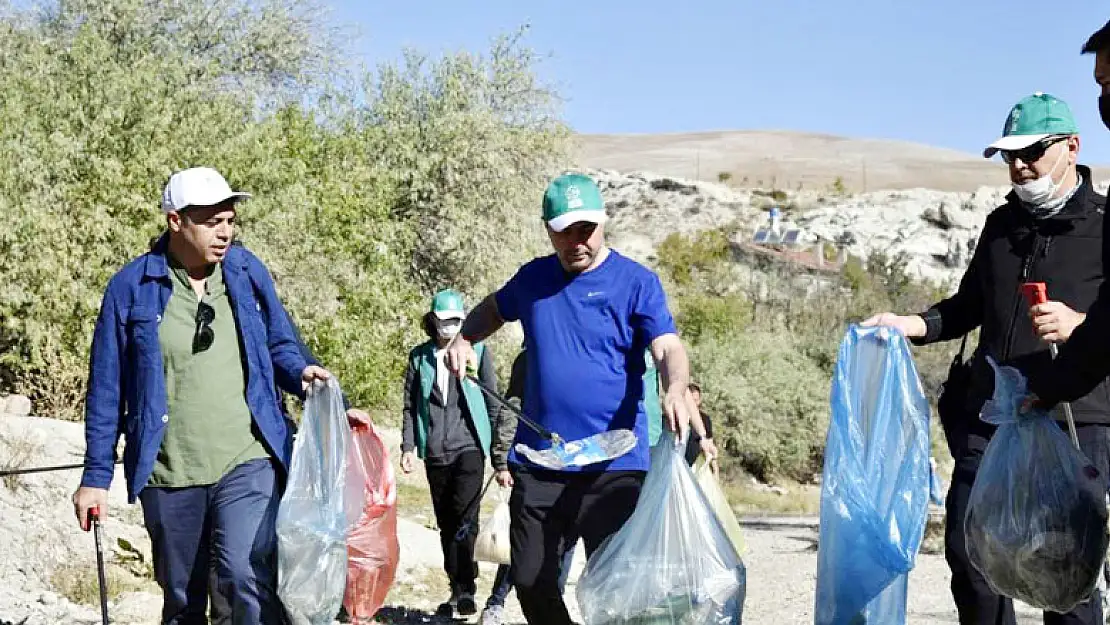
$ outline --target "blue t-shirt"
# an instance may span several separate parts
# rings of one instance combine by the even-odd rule
[[[529,417],[568,440],[576,440],[612,429],[632,429],[637,436],[637,446],[629,453],[610,462],[566,470],[600,471],[647,470],[649,465],[648,429],[644,406],[645,349],[660,335],[677,332],[660,280],[651,270],[611,250],[608,256],[596,269],[575,275],[565,271],[554,254],[528,262],[495,294],[499,312],[505,321],[521,321],[524,329],[528,369],[522,408]],[[547,449],[551,444],[523,424],[517,428],[516,441],[535,449]],[[508,456],[509,463],[531,464],[513,449]]]

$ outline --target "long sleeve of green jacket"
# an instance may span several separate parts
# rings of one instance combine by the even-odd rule
[[[501,407],[497,414],[491,447],[491,465],[496,471],[507,470],[507,456],[514,439],[518,423],[518,419],[509,408]],[[526,376],[526,354],[522,350],[513,362],[508,389],[506,393],[506,400],[519,409],[521,408]]]

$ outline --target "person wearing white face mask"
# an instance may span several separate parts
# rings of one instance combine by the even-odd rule
[[[1048,343],[1067,345],[1073,331],[1082,324],[1103,283],[1103,227],[1106,198],[1093,190],[1090,169],[1077,164],[1080,143],[1077,126],[1067,103],[1040,91],[1021,100],[1009,111],[1001,138],[984,149],[985,158],[1000,153],[1008,168],[1013,189],[1005,203],[988,215],[972,258],[956,293],[919,314],[899,315],[885,311],[864,321],[862,326],[893,326],[918,345],[963,338],[978,327],[979,342],[968,360],[953,367],[937,409],[956,465],[946,500],[947,523],[945,537],[946,558],[952,571],[951,587],[961,625],[1014,625],[1016,618],[1011,600],[995,594],[968,559],[962,526],[971,489],[982,455],[995,429],[977,418],[984,402],[993,393],[993,373],[985,358],[1019,369],[1034,386],[1049,375],[1053,363]],[[1072,404],[1080,446],[1102,476],[1110,475],[1110,387],[1104,379]],[[1103,623],[1100,596],[1096,596],[1067,614],[1044,613],[1046,625],[1092,625]],[[1050,302],[1030,307],[1019,290],[1023,282],[1045,282]],[[1064,415],[1058,407],[1052,414],[1062,423]]]
[[[478,569],[473,557],[474,545],[478,530],[478,506],[469,506],[481,491],[485,460],[489,457],[492,434],[491,416],[499,414],[500,409],[489,401],[471,380],[450,375],[444,363],[444,348],[459,331],[466,313],[462,294],[452,290],[444,290],[435,294],[429,311],[422,320],[428,339],[411,350],[404,379],[404,394],[401,468],[406,473],[414,472],[417,456],[424,461],[444,556],[444,568],[450,581],[450,598],[436,609],[438,617],[471,616],[477,612],[475,596]],[[469,355],[478,372],[478,378],[490,388],[497,388],[493,357],[488,347],[478,342]],[[456,540],[458,529],[468,522],[470,530],[464,538]]]

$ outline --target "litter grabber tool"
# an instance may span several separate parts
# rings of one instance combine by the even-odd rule
[[[471,511],[477,505],[484,499],[485,494],[494,480],[495,475],[491,475],[486,482],[484,486],[474,499],[468,504],[463,513],[462,518],[469,519]],[[473,525],[473,521],[467,520],[461,524],[454,537],[456,541],[462,542],[470,532]]]
[[[1021,285],[1021,291],[1030,307],[1048,302],[1046,284],[1043,282],[1026,282]],[[1065,402],[1062,404],[1071,440],[1076,449],[1080,449],[1075,423],[1070,403]],[[1058,353],[1058,346],[1054,343],[1050,343],[1049,347],[1052,358],[1056,357]]]
[[[1022,293],[1031,305],[1047,302],[1047,292],[1045,282],[1031,282],[1022,284]],[[1071,440],[1076,449],[1080,448],[1075,427],[1074,420],[1070,404],[1065,402],[1063,406]],[[1110,558],[1103,565],[1103,573],[1100,588],[1110,587]],[[1058,346],[1053,342],[1049,348],[1054,359],[1058,353]],[[1110,507],[1110,494],[1107,494],[1107,503]]]
[[[88,510],[88,522],[93,530],[96,550],[100,605],[101,607],[102,625],[109,625],[107,590],[107,584],[104,560],[102,536],[100,522],[99,509],[96,505]]]
[[[501,405],[508,409],[523,423],[538,434],[551,442],[551,447],[544,450],[536,450],[518,442],[514,449],[534,464],[550,469],[560,470],[570,466],[585,466],[615,459],[629,452],[635,447],[637,440],[635,433],[627,429],[610,430],[573,441],[567,441],[558,434],[537,423],[476,377],[468,372],[467,379],[477,385],[481,391]]]

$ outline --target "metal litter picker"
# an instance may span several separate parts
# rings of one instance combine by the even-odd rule
[[[516,451],[535,464],[551,469],[560,470],[570,466],[585,466],[615,459],[631,451],[637,443],[636,435],[630,430],[624,429],[610,430],[572,441],[567,441],[557,433],[550,430],[534,421],[492,389],[472,375],[468,374],[467,379],[475,384],[488,396],[512,412],[521,422],[541,436],[551,442],[551,447],[544,450],[536,450],[520,443],[515,446]]]
[[[635,447],[637,439],[633,431],[625,429],[610,430],[574,441],[566,441],[559,434],[548,429],[531,419],[497,392],[468,371],[465,379],[474,384],[486,395],[513,413],[519,421],[550,442],[552,447],[544,450],[536,450],[519,443],[515,446],[516,451],[535,464],[550,469],[559,470],[571,466],[584,466],[615,459],[629,452]],[[468,504],[464,518],[468,517],[471,510],[480,502],[493,480],[492,475],[476,497]],[[456,534],[455,540],[463,540],[472,527],[468,521],[462,525]]]
[[[107,585],[103,551],[103,547],[99,513],[99,508],[95,506],[88,510],[88,522],[93,531],[96,549],[99,592],[100,603],[101,607],[102,625],[109,625],[107,590]]]
[[[1046,285],[1044,282],[1028,282],[1021,285],[1022,293],[1030,306],[1041,304],[1048,301]],[[1062,403],[1070,438],[1076,449],[1081,451],[1079,443],[1071,405],[1067,401]],[[1110,583],[1110,559],[1103,563],[1103,574],[1100,586],[1104,590]],[[1058,346],[1054,343],[1050,343],[1049,347],[1052,358],[1056,358],[1058,354]],[[1107,497],[1108,508],[1110,506],[1110,493]]]
[[[1021,289],[1022,293],[1030,307],[1048,302],[1047,295],[1046,284],[1042,282],[1026,282],[1021,285]],[[1064,402],[1062,405],[1071,440],[1076,449],[1080,450],[1075,423],[1070,403]],[[1050,343],[1049,347],[1052,358],[1056,358],[1059,349],[1055,343]]]

